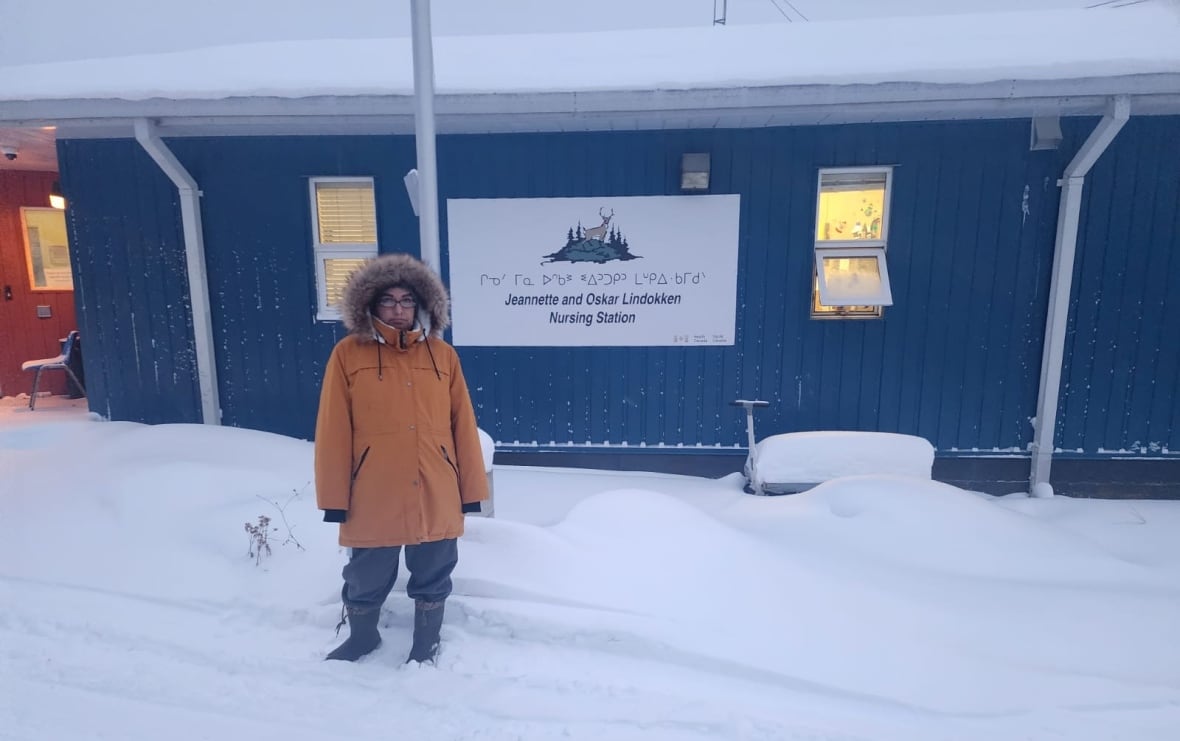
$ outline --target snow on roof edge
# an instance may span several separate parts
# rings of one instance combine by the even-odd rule
[[[1147,4],[1113,11],[1066,10],[887,19],[817,23],[524,36],[438,37],[435,41],[436,88],[440,96],[591,94],[887,84],[967,85],[1007,81],[1098,79],[1180,73],[1180,19],[1171,8]],[[233,45],[162,54],[0,68],[0,101],[94,100],[221,100],[246,97],[300,98],[413,95],[410,39],[296,41]],[[847,35],[871,27],[872,44],[848,46]]]

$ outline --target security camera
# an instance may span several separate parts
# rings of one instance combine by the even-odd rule
[[[17,159],[19,152],[18,147],[3,145],[5,146],[0,146],[0,151],[7,160],[12,161]]]

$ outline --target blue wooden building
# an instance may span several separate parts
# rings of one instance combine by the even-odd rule
[[[760,397],[772,403],[757,419],[759,435],[825,429],[890,431],[922,436],[935,445],[941,477],[1006,491],[1024,488],[1038,457],[1095,466],[1133,459],[1153,462],[1150,483],[1175,483],[1180,444],[1180,71],[1069,79],[915,84],[789,85],[641,92],[440,95],[437,141],[444,279],[449,279],[448,199],[681,196],[686,154],[707,154],[707,186],[696,193],[739,195],[734,342],[722,346],[459,347],[481,426],[495,439],[503,460],[690,470],[737,470],[745,455],[744,419],[729,400]],[[213,407],[224,424],[311,438],[324,360],[343,329],[331,316],[330,297],[349,261],[371,252],[419,251],[418,224],[402,181],[416,157],[409,97],[355,95],[293,99],[20,102],[6,108],[10,121],[56,123],[91,409],[115,420],[200,423]],[[881,254],[891,301],[832,310],[817,292],[825,246],[818,215],[826,190],[851,172],[882,198],[887,226],[866,242]],[[322,231],[336,192],[370,198],[369,231],[335,254]],[[193,219],[203,251],[203,264],[193,264]],[[195,283],[208,296],[207,318],[192,297]],[[176,186],[181,171],[199,199]]]

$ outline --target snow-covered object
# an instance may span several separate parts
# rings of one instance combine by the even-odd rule
[[[311,443],[241,428],[89,421],[85,401],[50,397],[35,411],[7,396],[0,400],[0,740],[62,739],[315,741],[409,739],[562,739],[566,741],[1006,741],[1013,739],[1176,741],[1180,718],[1180,538],[1180,502],[986,496],[911,477],[859,476],[830,481],[794,497],[753,497],[741,493],[740,476],[715,479],[636,472],[497,466],[497,518],[467,518],[436,667],[405,666],[415,611],[403,572],[382,611],[383,646],[356,665],[321,660],[339,642],[340,570],[349,557],[314,504]],[[271,552],[259,563],[248,554],[244,525],[268,515]]]
[[[921,437],[892,433],[845,431],[814,431],[781,434],[764,439],[756,445],[759,480],[769,483],[817,483],[843,476],[874,474],[899,475],[930,480],[935,450],[930,443]]]
[[[491,35],[440,37],[434,43],[436,89],[439,95],[660,90],[891,83],[967,84],[1019,80],[1087,80],[1126,75],[1170,74],[1180,71],[1177,16],[1173,7],[1152,3],[1112,11],[1075,9],[747,26],[629,30],[594,33]],[[76,98],[169,99],[216,99],[243,96],[290,98],[326,95],[412,95],[411,39],[308,39],[196,47],[200,42],[176,45],[180,51],[34,64],[0,64],[0,100],[33,100]],[[57,13],[54,24],[70,16]]]
[[[493,469],[494,442],[491,436],[483,430],[478,429],[485,471],[490,473]]]
[[[1051,484],[1047,482],[1038,482],[1033,488],[1031,494],[1034,498],[1050,498],[1054,496],[1054,490]]]

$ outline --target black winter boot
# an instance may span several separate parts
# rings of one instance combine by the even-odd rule
[[[417,601],[415,607],[415,615],[412,647],[406,663],[415,662],[434,662],[439,648],[440,640],[440,631],[443,620],[445,601],[431,602]]]
[[[381,637],[377,628],[380,615],[380,608],[362,608],[348,607],[347,612],[347,622],[350,628],[350,635],[342,644],[327,655],[325,660],[337,660],[354,661],[370,653],[380,645]]]

